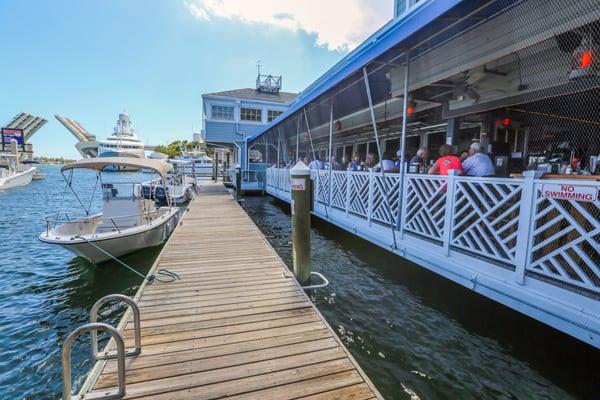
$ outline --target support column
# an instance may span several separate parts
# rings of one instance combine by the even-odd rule
[[[293,271],[301,285],[310,281],[310,225],[311,221],[310,210],[310,169],[303,162],[299,162],[290,170],[291,180],[291,187],[292,239],[293,265]]]
[[[445,143],[449,145],[454,146],[456,143],[456,136],[458,133],[460,129],[460,119],[458,118],[449,118],[447,123],[446,134],[446,138]]]
[[[216,182],[218,181],[219,165],[219,157],[218,152],[215,151],[213,173],[213,181]]]

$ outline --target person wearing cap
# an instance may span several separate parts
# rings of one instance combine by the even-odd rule
[[[479,142],[474,142],[470,145],[469,152],[469,156],[462,163],[462,170],[464,175],[476,177],[487,177],[495,175],[495,169],[491,159],[489,156],[481,151],[481,146]]]
[[[408,173],[419,173],[425,169],[426,164],[429,157],[429,152],[427,148],[419,148],[415,156],[412,157],[409,162]]]

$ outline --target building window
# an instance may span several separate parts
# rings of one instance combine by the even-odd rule
[[[230,106],[229,106],[212,105],[212,119],[219,120],[234,120],[234,108]]]
[[[270,122],[277,118],[277,117],[283,113],[282,111],[272,110],[268,110],[268,122]]]
[[[240,116],[241,120],[245,121],[249,121],[262,122],[262,111],[261,109],[249,108],[242,107],[240,111]]]

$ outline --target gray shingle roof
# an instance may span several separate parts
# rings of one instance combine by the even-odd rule
[[[238,89],[211,93],[204,94],[210,96],[215,96],[232,97],[250,100],[256,100],[269,101],[283,103],[288,103],[292,101],[298,94],[294,93],[284,92],[281,91],[277,93],[262,92],[252,88],[244,88]]]

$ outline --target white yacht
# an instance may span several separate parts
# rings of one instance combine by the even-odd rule
[[[141,182],[108,182],[104,179],[97,179],[101,182],[102,202],[102,213],[90,214],[90,209],[84,209],[85,217],[73,219],[64,213],[55,213],[45,217],[46,230],[40,234],[39,239],[47,243],[60,245],[76,254],[85,258],[96,264],[146,248],[159,245],[169,237],[177,224],[179,209],[167,200],[167,206],[157,206],[154,200],[144,198]],[[73,174],[64,174],[81,168],[95,170],[101,172],[114,165],[120,168],[128,168],[153,170],[163,180],[172,167],[168,163],[158,160],[106,157],[104,158],[88,158],[62,167],[61,172],[67,182],[71,182]]]
[[[98,157],[120,157],[145,158],[144,145],[141,141],[132,127],[129,115],[124,112],[119,114],[117,124],[112,134],[104,140],[98,142]],[[124,170],[124,168],[115,168],[113,167],[106,170]]]
[[[195,150],[189,151],[181,150],[181,155],[176,157],[175,159],[180,161],[184,161],[188,162],[185,167],[183,171],[184,174],[195,176],[212,176],[213,170],[213,160],[207,156],[205,152],[199,150]]]
[[[19,155],[11,153],[0,153],[0,191],[16,187],[28,185],[31,182],[34,175],[37,171],[36,167],[32,165],[19,164]]]

